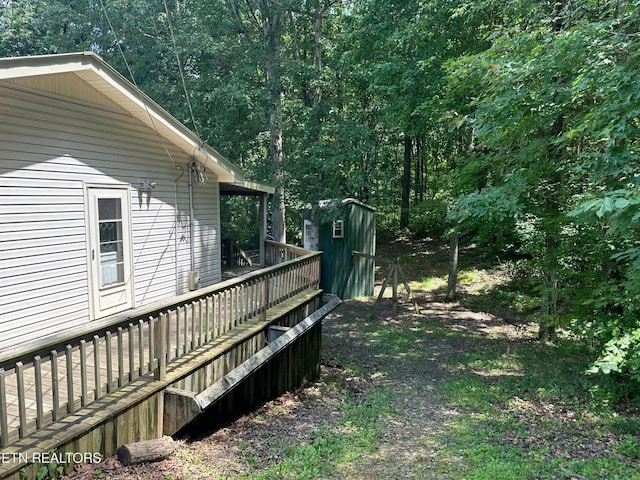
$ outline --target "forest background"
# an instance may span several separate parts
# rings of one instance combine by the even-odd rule
[[[93,50],[208,143],[244,169],[250,179],[276,186],[270,226],[276,241],[299,241],[302,207],[324,199],[354,197],[377,208],[379,242],[403,235],[417,237],[450,237],[452,246],[475,244],[487,257],[508,263],[538,300],[528,313],[538,322],[540,340],[551,340],[561,332],[589,342],[595,348],[592,371],[610,375],[622,396],[640,392],[640,158],[637,151],[640,144],[640,0],[185,0],[0,0],[0,57]],[[245,212],[226,220],[240,238],[257,210],[226,205],[225,212]]]

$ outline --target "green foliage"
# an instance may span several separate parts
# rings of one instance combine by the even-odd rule
[[[622,385],[632,382],[625,388],[625,393],[632,394],[640,391],[640,328],[638,300],[640,296],[640,250],[635,239],[638,232],[637,222],[640,217],[640,198],[637,191],[630,189],[617,189],[607,192],[604,196],[584,200],[571,214],[580,221],[596,223],[605,227],[606,235],[610,248],[607,260],[608,269],[607,276],[586,303],[596,310],[589,325],[581,324],[582,333],[597,341],[600,348],[600,354],[590,371],[616,375]]]
[[[476,191],[469,194],[460,196],[451,210],[448,217],[453,224],[469,229],[477,229],[488,223],[493,227],[516,219],[522,210],[522,206],[519,199],[523,187],[517,177],[511,181],[507,181],[503,185],[488,187],[480,191]]]
[[[299,235],[299,210],[324,199],[354,197],[376,207],[379,240],[402,235],[433,236],[454,229],[486,247],[486,257],[526,258],[526,273],[535,281],[529,292],[538,292],[541,324],[571,325],[575,332],[592,340],[601,353],[595,368],[636,384],[637,360],[634,355],[640,312],[640,250],[637,240],[640,215],[640,98],[637,81],[640,58],[640,6],[637,1],[589,0],[554,2],[431,0],[418,2],[371,0],[347,2],[286,0],[282,2],[199,0],[162,3],[137,0],[72,1],[17,0],[0,2],[0,57],[95,50],[129,79],[131,71],[139,87],[244,170],[249,179],[272,184],[275,168],[270,159],[270,132],[276,119],[284,137],[281,185],[285,188],[290,239]],[[223,231],[255,245],[254,208],[240,198],[223,207]],[[266,33],[271,13],[278,16],[278,49]],[[175,54],[179,56],[195,119],[191,119]],[[400,227],[402,202],[410,199],[408,230]],[[404,140],[410,140],[409,163],[404,164]],[[281,98],[281,112],[273,117],[275,97]]]
[[[442,199],[434,198],[436,199],[426,200],[411,207],[410,214],[409,229],[413,235],[421,237],[426,237],[431,235],[436,236],[441,236],[445,231],[447,223],[448,202]]]
[[[473,55],[462,56],[446,65],[451,74],[448,87],[454,107],[474,129],[477,148],[474,156],[492,158],[486,172],[486,185],[459,198],[449,217],[459,228],[481,233],[482,221],[497,225],[508,218],[515,219],[516,245],[531,258],[531,274],[540,276],[541,324],[561,324],[573,316],[582,329],[604,349],[594,367],[602,372],[614,372],[633,380],[636,366],[633,351],[637,313],[639,254],[633,240],[638,216],[637,172],[632,151],[637,146],[639,101],[633,82],[637,53],[635,36],[637,5],[633,2],[604,2],[599,4],[583,1],[541,5],[524,15],[517,2],[506,2],[499,8],[501,20],[489,29],[490,48]],[[484,1],[471,10],[497,7]],[[607,265],[615,262],[615,275]]]
[[[622,373],[639,383],[640,381],[640,324],[637,328],[622,334],[613,331],[613,338],[604,345],[603,350],[600,357],[589,371],[594,374],[599,371],[605,374],[616,373]]]
[[[58,479],[62,477],[64,473],[64,465],[60,465],[54,458],[47,465],[43,465],[37,470],[36,475],[36,480],[54,480]],[[49,453],[53,453],[55,451],[50,449]]]
[[[257,199],[253,197],[223,197],[221,200],[221,229],[223,237],[228,237],[234,239],[239,246],[245,250],[259,249],[259,229],[258,227],[259,203]]]
[[[88,2],[50,2],[17,0],[0,2],[0,57],[63,53],[71,51],[90,50],[91,43],[99,33],[92,28],[97,16],[97,11],[89,7]]]

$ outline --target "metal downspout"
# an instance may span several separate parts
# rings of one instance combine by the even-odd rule
[[[193,192],[193,173],[195,162],[192,162],[189,167],[189,179],[188,183],[189,191],[189,204],[190,214],[189,219],[190,241],[190,269],[192,272],[195,271],[195,248],[194,243],[195,239],[194,224],[194,215]]]

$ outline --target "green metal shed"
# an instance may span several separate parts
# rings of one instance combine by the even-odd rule
[[[321,287],[325,292],[334,294],[343,299],[373,295],[375,263],[373,259],[354,255],[355,251],[371,256],[375,255],[376,232],[375,219],[375,209],[353,198],[348,198],[341,201],[330,200],[321,202],[315,207],[309,206],[304,213],[303,239],[304,247],[311,250],[319,250],[323,252],[321,259]]]

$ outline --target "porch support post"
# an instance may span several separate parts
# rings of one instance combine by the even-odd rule
[[[263,194],[260,196],[259,215],[259,232],[260,240],[259,238],[260,250],[260,265],[263,269],[266,265],[266,259],[265,254],[266,250],[265,243],[266,239],[267,221],[267,194]]]

